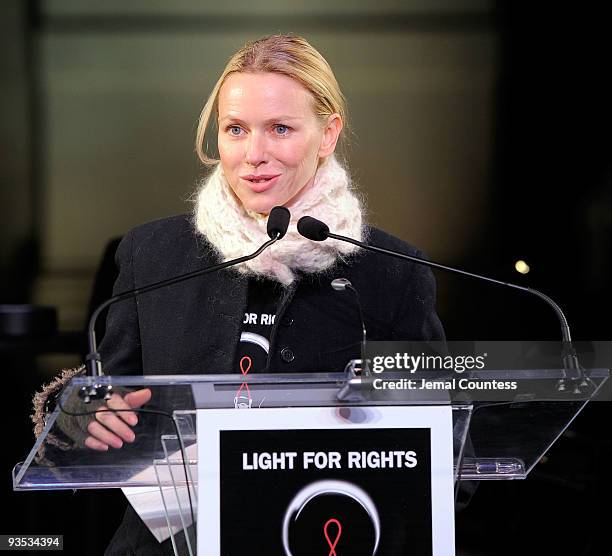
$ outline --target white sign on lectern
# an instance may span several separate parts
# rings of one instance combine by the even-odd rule
[[[383,407],[328,407],[236,409],[198,409],[197,421],[198,451],[198,555],[244,554],[251,552],[297,556],[301,554],[388,554],[409,552],[414,555],[454,556],[454,519],[452,410],[450,406],[387,406]]]

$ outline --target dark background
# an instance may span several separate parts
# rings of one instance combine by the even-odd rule
[[[542,289],[563,306],[577,340],[609,339],[608,317],[610,309],[610,249],[612,238],[612,170],[610,162],[610,87],[608,83],[610,42],[605,9],[595,4],[523,3],[494,1],[488,9],[430,11],[397,17],[392,10],[374,19],[362,16],[318,20],[314,15],[301,25],[289,25],[291,15],[275,19],[275,28],[297,30],[306,35],[320,27],[340,33],[373,25],[407,33],[455,34],[485,31],[497,37],[490,135],[474,138],[468,126],[463,132],[464,141],[486,140],[490,157],[486,179],[487,213],[478,232],[459,258],[449,261],[464,268]],[[41,299],[37,285],[46,268],[44,255],[48,152],[54,148],[45,135],[48,117],[47,90],[43,87],[44,33],[120,34],[135,29],[145,31],[159,24],[159,18],[124,18],[110,14],[99,17],[45,17],[45,2],[5,2],[0,9],[2,58],[2,126],[0,188],[2,217],[0,303],[34,303]],[[589,406],[526,481],[482,483],[468,508],[457,515],[458,554],[550,553],[580,555],[609,553],[609,512],[602,510],[612,494],[607,476],[610,454],[609,405],[601,403]],[[9,474],[13,464],[24,457],[33,442],[27,416],[31,394],[55,369],[78,362],[82,343],[77,325],[46,338],[0,337],[0,352],[8,426],[1,470],[2,500],[10,511],[4,518],[3,533],[64,533],[66,553],[99,554],[120,518],[123,502],[115,492],[12,493]],[[440,315],[450,339],[558,339],[558,325],[553,314],[539,299],[439,273]],[[514,260],[527,260],[533,269],[525,277],[513,271]],[[97,202],[72,208],[66,196],[67,211],[92,211]],[[191,33],[207,25],[201,18],[187,24]],[[78,270],[92,282],[96,266]],[[186,21],[168,18],[174,32]],[[442,253],[423,245],[433,258]],[[89,291],[83,294],[82,322]],[[264,34],[257,30],[246,34],[254,37]],[[102,249],[91,257],[100,261]],[[65,271],[69,279],[79,273]],[[48,359],[58,353],[63,359]]]

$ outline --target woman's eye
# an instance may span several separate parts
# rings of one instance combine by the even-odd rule
[[[240,135],[242,130],[241,129],[239,126],[230,126],[228,129],[229,133],[234,136],[238,136]]]
[[[275,129],[276,133],[280,135],[284,135],[288,133],[289,129],[289,127],[285,125],[281,124],[279,124],[275,126]]]

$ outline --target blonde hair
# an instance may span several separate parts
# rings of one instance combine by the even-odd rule
[[[212,113],[218,114],[218,97],[220,89],[229,75],[233,73],[262,73],[267,72],[281,74],[294,79],[304,86],[312,95],[315,114],[323,119],[335,113],[339,114],[346,126],[347,115],[346,102],[339,85],[329,64],[319,52],[302,37],[294,35],[271,35],[246,44],[231,57],[209,96],[201,112],[196,135],[196,152],[201,162],[206,165],[213,165],[219,162],[206,154],[206,136]]]

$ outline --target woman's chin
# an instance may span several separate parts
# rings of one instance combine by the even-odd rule
[[[279,203],[273,200],[259,199],[250,199],[242,202],[244,208],[248,211],[252,213],[257,213],[263,215],[268,215],[273,208],[279,204]]]

